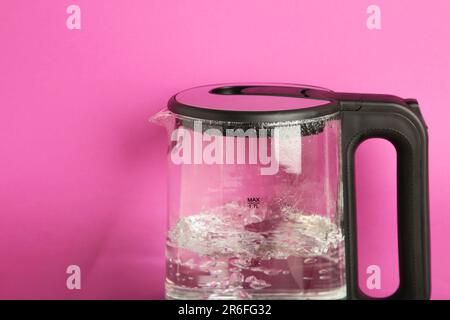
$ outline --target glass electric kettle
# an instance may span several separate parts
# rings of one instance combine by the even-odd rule
[[[360,143],[369,138],[383,138],[389,140],[397,149],[399,288],[390,298],[399,299],[428,299],[430,292],[429,266],[427,130],[416,101],[385,95],[337,93],[321,88],[301,85],[248,83],[201,86],[180,92],[171,98],[167,109],[155,115],[150,121],[163,125],[169,132],[169,181],[168,226],[166,256],[166,298],[174,299],[368,299],[357,286],[356,221],[354,179],[354,152]]]

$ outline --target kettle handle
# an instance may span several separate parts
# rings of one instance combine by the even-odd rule
[[[352,299],[371,299],[360,290],[358,285],[355,190],[354,175],[354,157],[357,147],[364,141],[370,138],[382,138],[392,142],[397,152],[397,212],[399,267],[399,286],[396,292],[387,299],[430,299],[429,216],[428,193],[428,144],[427,129],[416,100],[404,100],[394,96],[342,93],[340,99],[342,114],[342,130],[344,198],[344,206],[345,210],[344,225],[347,237],[346,241],[348,297]]]

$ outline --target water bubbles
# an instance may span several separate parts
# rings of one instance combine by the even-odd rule
[[[280,274],[283,270],[267,268],[262,266],[255,266],[257,267],[252,267],[248,269],[254,272],[260,272],[270,276],[274,276]]]
[[[315,258],[306,258],[305,260],[304,258],[304,263],[307,264],[313,264],[317,262],[317,259]]]
[[[220,268],[227,268],[229,264],[227,263],[229,262],[223,261],[218,261],[217,263],[216,261],[215,267]]]
[[[193,259],[189,259],[189,260],[183,263],[182,264],[182,265],[187,267],[191,269],[193,269],[197,266],[196,265]]]
[[[288,287],[292,289],[304,290],[306,283],[309,290],[323,290],[325,284],[332,283],[341,286],[343,267],[343,237],[339,229],[330,219],[317,215],[304,213],[289,207],[285,207],[275,214],[268,209],[260,211],[229,202],[227,205],[211,209],[195,215],[182,217],[169,231],[167,244],[168,278],[177,286],[184,286],[202,292],[209,292],[206,296],[225,296],[240,299],[252,298],[247,289],[253,294],[268,288],[272,290],[284,290]]]
[[[256,289],[262,289],[266,288],[271,287],[271,284],[270,284],[263,280],[257,280],[259,281],[252,282],[250,285],[251,288]]]
[[[213,289],[219,289],[223,287],[223,283],[220,281],[210,281],[199,285],[201,286],[201,287]]]
[[[241,269],[245,269],[249,267],[251,264],[251,259],[239,258],[234,258],[230,259],[230,264],[236,267]]]
[[[328,254],[330,248],[334,248],[343,241],[343,237],[338,227],[327,218],[317,215],[305,214],[289,207],[281,208],[281,214],[276,218],[268,217],[264,220],[254,218],[254,210],[242,207],[235,203],[231,203],[196,215],[182,217],[169,232],[168,239],[170,244],[177,247],[187,249],[196,253],[214,258],[225,258],[240,257],[234,265],[238,267],[246,267],[247,261],[253,258],[261,258],[266,260],[275,259],[286,259],[290,256],[305,256],[305,263],[315,263],[314,257]],[[252,223],[245,223],[252,220]]]
[[[248,256],[256,255],[259,248],[259,243],[265,238],[257,233],[245,230],[243,220],[243,215],[235,215],[241,209],[236,203],[231,203],[224,206],[200,213],[196,215],[186,216],[180,219],[172,229],[168,232],[168,244],[177,247],[187,249],[200,254],[215,257],[228,257],[240,254]]]
[[[267,283],[265,280],[256,278],[255,276],[250,276],[246,278],[245,277],[245,282],[249,284],[249,286],[253,289],[262,289],[267,288],[271,286],[271,284]]]
[[[251,267],[250,270],[256,272],[264,272],[266,269],[265,268],[260,266],[255,266],[257,267]]]
[[[216,276],[217,277],[222,275],[226,272],[225,271],[224,269],[212,269],[209,271],[212,276]]]
[[[213,260],[209,260],[205,262],[201,264],[200,263],[199,269],[203,271],[209,271],[210,268],[215,266],[216,264],[217,263]]]
[[[243,274],[239,272],[235,272],[230,275],[229,280],[230,284],[234,286],[241,286],[244,281],[244,276]]]

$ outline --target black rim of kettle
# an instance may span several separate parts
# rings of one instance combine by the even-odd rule
[[[168,103],[168,109],[175,114],[198,119],[237,122],[272,122],[291,121],[311,119],[329,115],[339,111],[339,103],[335,96],[335,92],[311,88],[290,87],[287,85],[283,87],[298,91],[298,97],[291,94],[273,94],[265,92],[261,93],[252,93],[253,95],[278,96],[313,99],[324,102],[324,104],[312,107],[295,109],[266,111],[243,111],[215,109],[210,109],[182,103],[177,100],[177,94],[172,97]],[[282,86],[264,85],[252,85],[254,86],[242,85],[224,86],[222,85],[209,91],[210,94],[215,94],[220,90],[225,94],[239,94],[243,89],[260,87],[266,89],[270,87],[279,88]]]

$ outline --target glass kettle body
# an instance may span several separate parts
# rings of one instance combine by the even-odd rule
[[[326,299],[367,298],[357,286],[356,228],[353,174],[353,154],[360,142],[372,137],[386,138],[395,145],[398,155],[398,205],[400,286],[392,298],[419,299],[429,297],[427,150],[426,129],[416,103],[391,96],[337,93],[318,87],[278,84],[227,84],[197,87],[180,92],[169,101],[168,109],[157,114],[150,120],[165,126],[169,134],[168,160],[169,165],[168,224],[166,251],[166,299]]]

